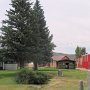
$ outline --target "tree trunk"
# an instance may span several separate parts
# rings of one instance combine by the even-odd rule
[[[38,70],[38,66],[36,61],[33,62],[34,65],[33,70]]]
[[[20,61],[20,69],[24,68],[24,61]]]

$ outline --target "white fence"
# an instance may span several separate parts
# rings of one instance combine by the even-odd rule
[[[17,64],[4,64],[3,67],[3,69],[8,70],[17,70]]]

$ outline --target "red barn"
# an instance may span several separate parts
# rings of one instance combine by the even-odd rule
[[[87,69],[90,68],[90,54],[86,55],[85,55],[80,58],[79,57],[76,61],[77,68]]]

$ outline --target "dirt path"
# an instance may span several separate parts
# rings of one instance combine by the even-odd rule
[[[62,77],[56,77],[54,78],[50,81],[48,85],[40,86],[42,87],[38,90],[78,90],[78,80],[73,80],[65,79]]]

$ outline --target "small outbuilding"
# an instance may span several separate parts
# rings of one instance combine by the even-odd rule
[[[68,56],[53,56],[52,59],[53,59],[51,63],[50,62],[50,66],[51,66],[61,69],[75,69],[75,60],[71,60]]]
[[[8,63],[0,62],[0,70],[17,70],[18,65],[14,63]]]

